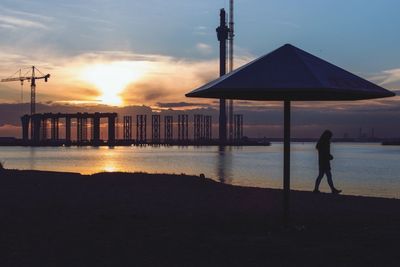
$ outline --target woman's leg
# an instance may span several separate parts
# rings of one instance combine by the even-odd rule
[[[324,175],[324,171],[320,170],[319,169],[319,174],[316,180],[315,185],[314,191],[319,191],[319,186],[322,179]]]
[[[331,189],[332,193],[339,193],[342,191],[335,188],[333,183],[331,171],[329,169],[327,172],[326,170],[327,180],[329,185]]]
[[[331,171],[329,169],[327,172],[326,170],[327,180],[329,185],[332,191],[335,189],[333,184]]]

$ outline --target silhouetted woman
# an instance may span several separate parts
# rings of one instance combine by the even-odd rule
[[[316,146],[317,151],[318,149],[319,165],[319,174],[317,178],[315,183],[315,187],[313,192],[317,193],[321,192],[319,190],[319,186],[324,174],[326,174],[328,182],[329,185],[333,194],[338,194],[342,191],[337,189],[336,189],[333,184],[331,170],[330,162],[333,158],[333,157],[330,153],[330,144],[332,136],[332,132],[329,130],[325,130],[321,136]]]

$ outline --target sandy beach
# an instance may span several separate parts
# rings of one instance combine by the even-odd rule
[[[293,191],[291,195],[292,221],[290,228],[283,228],[281,222],[282,194],[280,190],[254,188],[227,185],[193,176],[116,173],[104,173],[87,176],[78,174],[32,171],[2,170],[0,174],[1,248],[0,266],[320,266],[398,266],[397,255],[400,237],[400,200],[325,194]]]

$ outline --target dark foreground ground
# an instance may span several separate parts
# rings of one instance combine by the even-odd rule
[[[292,192],[292,225],[287,229],[281,227],[281,190],[250,188],[225,185],[195,177],[183,176],[111,173],[86,176],[75,174],[0,170],[0,266],[224,266],[400,266],[400,200],[395,200],[323,194],[317,195],[307,192]]]

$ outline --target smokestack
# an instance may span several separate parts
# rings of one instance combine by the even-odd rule
[[[216,29],[217,33],[218,40],[220,43],[220,76],[226,75],[226,44],[228,37],[229,33],[229,29],[226,22],[226,13],[224,9],[220,9],[220,26]],[[219,140],[221,144],[225,144],[227,137],[227,129],[226,106],[226,99],[220,99],[220,103],[219,126]]]

